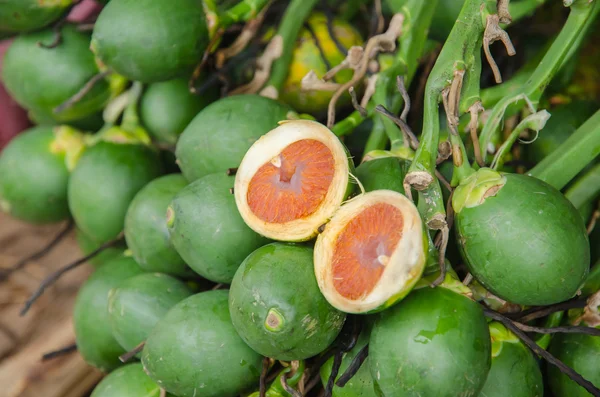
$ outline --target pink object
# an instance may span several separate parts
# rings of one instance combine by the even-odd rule
[[[27,112],[23,109],[9,96],[0,79],[0,151],[4,148],[9,141],[16,135],[22,131],[30,127],[31,123],[27,116]],[[101,5],[91,0],[84,0],[75,7],[69,15],[68,20],[75,22],[84,22],[93,21],[102,8]],[[13,39],[0,40],[0,74],[2,69],[2,61],[5,54]]]

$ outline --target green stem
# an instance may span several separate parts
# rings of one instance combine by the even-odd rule
[[[550,114],[545,109],[529,116],[522,120],[512,132],[497,152],[491,165],[491,169],[497,170],[501,168],[504,163],[505,157],[510,150],[517,139],[521,134],[523,132],[528,129],[533,130],[538,132],[544,128],[546,121],[550,118]]]
[[[571,201],[576,208],[580,208],[597,198],[600,194],[600,163],[598,163],[575,181],[565,193],[565,197]]]
[[[546,2],[546,0],[524,0],[522,1],[511,1],[509,4],[509,9],[513,22],[514,23],[528,16],[532,15],[535,10]]]
[[[305,21],[309,16],[312,10],[318,2],[317,0],[292,0],[289,4],[284,14],[276,35],[272,40],[281,39],[281,55],[274,61],[269,79],[264,88],[270,97],[277,98],[289,72],[289,67],[293,57],[293,52],[297,38]]]
[[[453,80],[457,64],[461,63],[466,70],[470,70],[480,52],[484,28],[484,15],[482,15],[482,6],[486,4],[486,0],[466,0],[459,15],[457,22],[450,33],[434,66],[427,81],[425,92],[423,126],[420,144],[409,172],[428,172],[434,181],[434,176],[439,138],[439,111],[438,104],[441,98],[442,91],[448,86],[448,82]]]
[[[575,51],[575,47],[583,41],[582,39],[593,20],[597,15],[600,7],[596,7],[596,2],[591,3],[586,0],[578,0],[571,8],[567,21],[559,34],[546,53],[539,65],[531,75],[524,87],[520,90],[520,94],[529,99],[535,110],[543,93],[543,92],[569,55]],[[521,99],[507,110],[507,101],[511,99],[505,96],[493,109],[489,121],[485,125],[480,136],[480,148],[485,162],[488,146],[499,129],[501,120],[505,117],[516,114],[525,102]],[[510,94],[511,97],[517,96]]]
[[[224,29],[225,29],[238,22],[245,22],[255,17],[268,2],[270,0],[242,0],[237,4],[219,15],[219,26]]]
[[[561,189],[590,163],[594,159],[600,154],[600,109],[581,126],[563,143],[553,152],[528,172],[528,175],[538,178],[550,184],[556,188]]]
[[[354,111],[348,116],[344,119],[338,122],[332,127],[332,131],[339,137],[344,136],[349,134],[359,125],[364,121],[363,117],[358,111]]]
[[[143,84],[139,82],[134,82],[129,92],[129,102],[127,106],[124,111],[121,126],[125,130],[133,130],[137,128],[140,124],[138,108],[139,100],[141,96],[143,89]]]
[[[363,157],[368,153],[374,150],[380,150],[385,148],[387,143],[387,137],[385,133],[385,128],[382,120],[379,116],[373,119],[373,126],[364,149]]]

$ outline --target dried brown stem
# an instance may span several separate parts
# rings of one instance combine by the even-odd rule
[[[500,20],[497,14],[487,15],[486,22],[486,27],[484,33],[483,46],[487,61],[492,69],[497,84],[502,83],[502,78],[499,69],[490,51],[490,45],[499,40],[503,42],[509,56],[512,56],[516,54],[514,47],[507,32],[502,29],[499,25]]]
[[[485,165],[481,152],[478,135],[479,113],[484,111],[481,101],[477,101],[468,109],[470,114],[470,121],[469,123],[470,135],[474,149],[474,153],[477,164],[481,167],[484,167]]]
[[[45,361],[64,356],[73,352],[77,351],[77,346],[76,344],[72,344],[65,347],[43,354],[42,359],[40,360]]]
[[[254,19],[247,21],[242,30],[233,43],[229,47],[218,50],[215,54],[215,64],[218,69],[222,68],[227,60],[235,56],[245,49],[250,42],[256,35],[263,23],[267,12],[269,8],[273,3],[273,0],[270,0],[261,10]]]
[[[119,360],[124,363],[126,363],[129,361],[142,351],[144,347],[146,342],[144,341],[135,346],[132,350],[131,350],[119,356]]]
[[[354,108],[360,113],[362,117],[367,117],[367,113],[366,109],[359,104],[358,101],[354,87],[350,87],[348,91],[351,97],[351,101]]]
[[[368,103],[374,94],[376,90],[376,85],[378,78],[378,74],[373,74],[367,78],[367,82],[363,96],[361,100],[360,105],[362,108],[366,108],[368,104]]]
[[[409,142],[411,147],[416,150],[419,144],[418,139],[410,127],[403,119],[399,118],[394,115],[382,105],[378,105],[375,107],[375,111],[385,116],[395,123],[401,130],[404,136],[406,142]]]
[[[471,273],[469,272],[462,281],[463,285],[468,286],[471,282],[473,279],[473,277]]]
[[[269,79],[271,69],[273,62],[281,56],[283,49],[283,39],[281,35],[276,35],[267,45],[262,55],[257,59],[255,73],[252,80],[248,84],[238,87],[230,92],[230,95],[244,94],[257,93]]]
[[[339,387],[344,387],[347,383],[358,371],[368,356],[368,344],[362,348],[354,358],[343,374],[339,378],[336,382],[335,385]]]
[[[329,103],[327,123],[328,128],[332,128],[335,121],[335,106],[342,94],[351,87],[357,84],[365,76],[368,66],[369,60],[376,56],[380,52],[388,52],[393,51],[396,47],[396,41],[402,31],[402,27],[404,20],[404,15],[401,13],[397,13],[392,18],[386,32],[372,37],[367,43],[364,51],[356,68],[354,68],[354,73],[352,79],[348,82],[342,85],[333,95]]]
[[[37,260],[43,257],[52,251],[69,233],[73,228],[74,224],[73,220],[69,220],[65,226],[49,243],[39,250],[24,258],[11,267],[4,269],[0,269],[0,282],[5,280],[13,273],[21,269],[28,263],[32,261]]]
[[[55,108],[53,110],[54,113],[59,113],[70,108],[74,105],[80,101],[93,89],[96,84],[112,73],[112,70],[108,69],[93,76],[77,93]]]
[[[304,76],[301,81],[301,89],[304,90],[309,91],[313,90],[318,91],[334,91],[339,90],[340,84],[323,80],[318,78],[315,72],[311,70],[311,71]]]
[[[266,395],[267,384],[266,379],[268,373],[270,368],[273,361],[272,359],[268,357],[264,357],[262,361],[262,368],[260,377],[259,382],[259,397],[265,397]]]
[[[523,323],[527,323],[536,319],[544,317],[556,312],[561,311],[567,310],[575,308],[583,308],[587,305],[585,300],[571,300],[569,301],[563,302],[556,304],[543,307],[539,308],[532,308],[516,314],[514,317],[519,320]]]
[[[326,384],[324,397],[331,397],[334,385],[335,385],[335,380],[339,372],[342,363],[343,353],[342,351],[335,352],[333,364],[330,375]]]
[[[574,370],[566,365],[547,351],[539,346],[520,329],[515,325],[513,321],[499,313],[483,307],[484,315],[501,323],[512,332],[528,347],[535,353],[542,357],[549,363],[557,367],[562,372],[594,396],[600,396],[600,390]]]
[[[587,234],[590,235],[594,229],[596,225],[597,221],[600,217],[600,209],[596,209],[593,213],[587,226]]]
[[[512,22],[512,18],[509,11],[509,1],[511,0],[498,0],[497,5],[497,13],[499,17],[499,22],[506,24],[510,24]]]
[[[280,379],[282,387],[288,393],[293,397],[303,397],[301,393],[297,390],[290,386],[287,382],[287,380],[295,375],[298,369],[299,365],[299,361],[291,361],[291,368],[289,372],[283,374]]]
[[[438,277],[432,282],[431,287],[436,287],[443,283],[446,277],[446,273],[445,254],[449,239],[449,228],[446,226],[440,230],[441,237],[441,241],[438,249],[439,251],[438,262],[440,269],[440,273]]]
[[[400,116],[401,119],[406,122],[411,106],[411,101],[407,89],[405,85],[405,80],[403,75],[399,75],[397,78],[397,88],[401,95],[403,99],[404,103],[404,107],[402,112]]]
[[[38,288],[25,303],[23,308],[20,313],[21,316],[24,316],[39,297],[43,294],[46,289],[60,279],[63,275],[85,263],[90,259],[94,257],[106,249],[111,247],[123,241],[123,231],[116,238],[105,243],[89,254],[63,267],[51,274],[43,280]]]

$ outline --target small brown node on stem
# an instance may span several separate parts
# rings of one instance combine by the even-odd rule
[[[408,173],[405,177],[404,181],[405,185],[408,185],[419,191],[426,189],[433,181],[433,177],[427,172],[423,171],[415,171]]]
[[[500,18],[497,14],[487,15],[486,22],[486,27],[484,33],[483,46],[487,61],[492,69],[497,84],[502,83],[502,78],[499,69],[491,53],[489,48],[492,43],[499,40],[503,42],[509,56],[514,56],[516,52],[514,47],[507,32],[505,31],[499,26]]]
[[[587,304],[584,308],[583,314],[576,319],[574,323],[576,325],[583,323],[590,327],[596,328],[596,327],[600,326],[600,291],[597,291],[596,293],[590,296],[587,300]]]
[[[439,143],[438,148],[438,155],[436,160],[436,164],[440,164],[441,163],[448,159],[452,154],[452,146],[450,142],[448,141],[443,141]]]
[[[499,21],[502,23],[506,24],[510,24],[512,22],[512,18],[509,11],[509,1],[511,0],[498,0],[497,5],[497,13],[499,17]]]

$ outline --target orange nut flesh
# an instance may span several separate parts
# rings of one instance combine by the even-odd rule
[[[280,154],[259,168],[250,181],[247,193],[247,200],[249,208],[259,219],[271,223],[284,223],[310,216],[317,210],[326,196],[333,179],[335,170],[335,161],[331,150],[322,142],[312,139],[302,139],[291,144],[282,150]]]
[[[401,211],[395,206],[384,203],[378,203],[365,209],[351,220],[340,233],[337,238],[332,258],[332,268],[333,284],[338,293],[344,297],[352,300],[359,299],[370,293],[379,281],[389,260],[402,236],[403,218]]]

